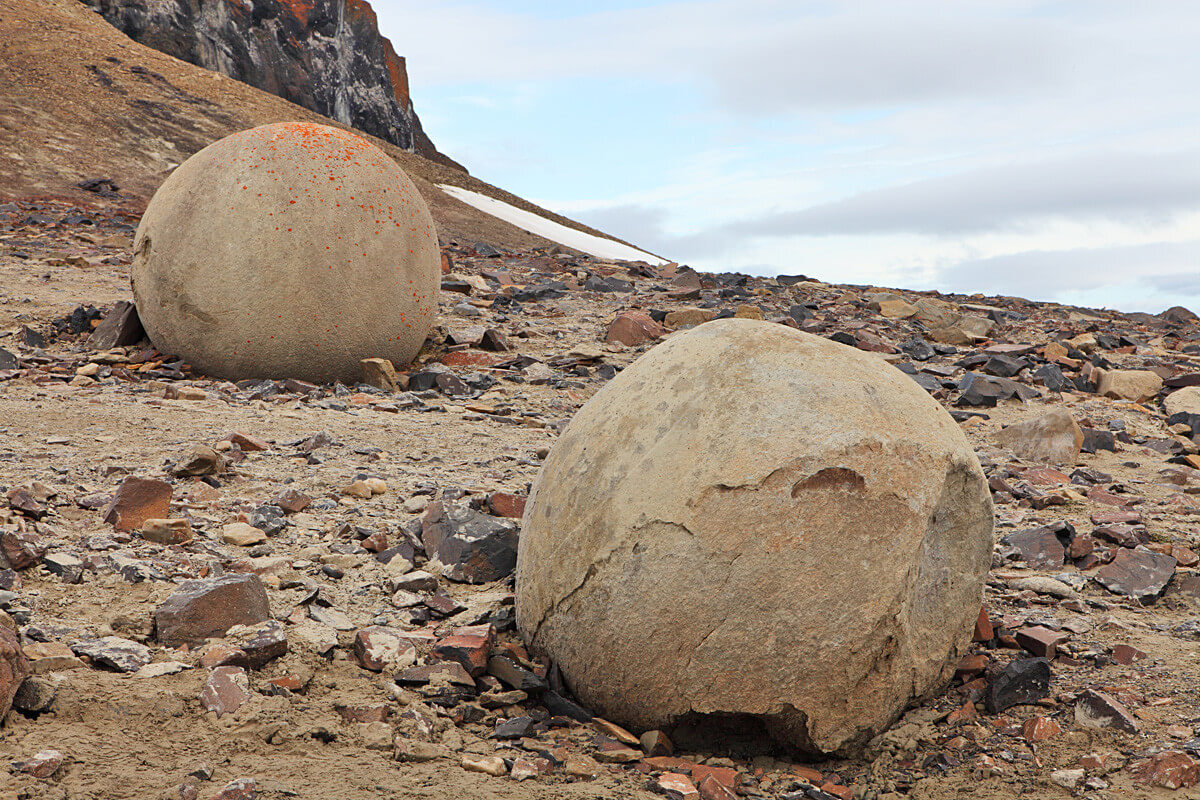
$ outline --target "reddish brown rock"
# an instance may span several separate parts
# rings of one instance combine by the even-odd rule
[[[1031,743],[1046,741],[1062,733],[1062,728],[1054,719],[1043,716],[1035,716],[1025,721],[1022,730],[1024,738]]]
[[[30,674],[30,665],[22,650],[16,624],[6,612],[0,610],[0,720],[2,720],[11,707],[13,699],[25,678]]]
[[[371,626],[358,631],[355,636],[353,650],[355,658],[361,667],[378,673],[386,667],[401,668],[409,666],[415,662],[416,649],[410,640],[402,636],[400,631],[382,626]]]
[[[241,667],[221,666],[213,669],[200,696],[201,701],[207,710],[215,712],[218,717],[237,711],[251,696],[247,674]]]
[[[1136,781],[1141,784],[1161,787],[1173,790],[1193,786],[1200,782],[1200,762],[1185,753],[1177,751],[1164,751],[1156,754],[1149,759],[1133,766],[1131,770]]]
[[[486,671],[488,659],[495,637],[495,629],[490,625],[474,625],[455,628],[452,634],[440,640],[432,649],[431,655],[438,658],[459,663],[471,675],[477,677]]]
[[[657,778],[654,782],[654,788],[659,792],[666,795],[673,800],[699,800],[700,795],[696,787],[685,774],[667,772]]]
[[[124,480],[106,509],[103,517],[105,522],[111,524],[118,530],[138,530],[147,519],[168,519],[172,494],[172,485],[164,481],[130,476]]]
[[[488,498],[488,506],[491,513],[497,516],[519,519],[523,516],[527,498],[524,496],[501,492],[493,492]]]
[[[250,778],[239,778],[228,783],[216,794],[212,796],[211,800],[257,800],[258,796],[255,779]]]
[[[699,794],[700,800],[737,800],[738,796],[731,788],[725,786],[711,776],[707,776],[697,781],[697,787]]]
[[[265,451],[269,449],[270,445],[265,441],[256,437],[240,432],[235,431],[224,438],[228,441],[237,446],[245,452]]]
[[[57,750],[49,749],[40,751],[31,758],[23,762],[18,762],[16,766],[18,771],[42,779],[48,778],[55,774],[62,766],[64,759],[63,754]]]
[[[641,745],[642,751],[649,756],[668,756],[675,752],[675,745],[671,743],[671,739],[666,734],[661,731],[645,731],[638,740],[638,744]]]
[[[302,511],[308,507],[312,501],[310,497],[304,493],[295,489],[288,489],[272,498],[272,503],[278,506],[286,512],[291,513],[297,513]]]
[[[268,619],[270,615],[268,599],[261,580],[254,574],[230,574],[219,577],[184,582],[177,591],[154,611],[154,621],[157,640],[163,644],[173,647],[224,635],[233,625],[253,625]]]
[[[990,641],[994,636],[994,631],[986,607],[981,607],[974,628],[972,641],[977,642],[983,642]]]
[[[36,499],[27,487],[14,487],[5,494],[11,509],[25,516],[35,520],[41,519],[47,512],[47,507]]]
[[[1113,647],[1112,656],[1114,661],[1119,664],[1128,666],[1147,657],[1146,653],[1126,644],[1119,644]]]
[[[1018,644],[1033,655],[1053,660],[1056,654],[1056,648],[1070,638],[1068,633],[1055,631],[1041,626],[1031,626],[1019,629],[1014,634]]]
[[[125,347],[135,344],[146,336],[134,304],[128,301],[118,301],[93,330],[87,340],[88,345],[95,350],[107,350],[117,347]]]
[[[605,341],[616,342],[632,347],[660,338],[665,332],[662,326],[645,313],[636,311],[624,311],[619,314],[609,326],[605,336]]]
[[[14,570],[23,570],[32,567],[42,559],[46,551],[46,546],[34,534],[24,533],[2,532],[0,536],[0,566],[4,566],[6,561],[8,567]]]

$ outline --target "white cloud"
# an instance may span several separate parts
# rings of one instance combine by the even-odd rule
[[[487,127],[453,131],[455,142],[471,142],[469,167],[515,191],[652,250],[704,268],[799,272],[862,282],[977,288],[1043,297],[1053,293],[1098,296],[1133,273],[1147,276],[1128,296],[1128,303],[1158,302],[1172,292],[1196,291],[1185,266],[1194,251],[1179,243],[1199,239],[1200,167],[1200,99],[1193,82],[1200,69],[1200,11],[1179,2],[1036,2],[1032,0],[801,2],[794,0],[719,0],[672,2],[608,11],[558,3],[554,16],[508,12],[499,1],[443,4],[374,0],[386,30],[409,60],[418,111],[427,93],[497,100]],[[632,77],[647,94],[625,105],[589,103],[589,87]],[[542,160],[566,157],[595,171],[596,181],[551,182],[559,170]],[[517,106],[508,98],[520,84],[559,88]],[[572,139],[551,157],[528,145],[555,133]],[[653,170],[628,155],[650,145],[669,155]],[[586,126],[602,119],[625,137],[588,140]],[[439,124],[454,117],[452,107],[438,105]],[[1046,281],[1050,267],[1070,281]]]

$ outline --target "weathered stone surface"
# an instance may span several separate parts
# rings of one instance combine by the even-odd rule
[[[996,434],[997,443],[1011,450],[1018,456],[1029,461],[1051,464],[1071,464],[1078,458],[1084,438],[1082,430],[1066,410],[1056,409],[1048,414],[1006,427]]]
[[[173,487],[165,481],[130,476],[124,479],[118,490],[104,512],[104,521],[112,525],[118,530],[138,530],[147,519],[168,518]]]
[[[226,632],[225,637],[231,645],[245,654],[246,666],[250,669],[260,669],[272,660],[284,656],[288,651],[288,642],[285,629],[281,623],[275,620],[268,620],[252,625],[235,625]]]
[[[1076,723],[1081,726],[1094,729],[1107,728],[1114,728],[1130,733],[1138,733],[1139,726],[1134,716],[1123,704],[1104,692],[1088,689],[1081,694],[1076,702],[1074,713]]]
[[[1141,784],[1160,787],[1173,790],[1193,786],[1200,782],[1200,762],[1183,752],[1177,751],[1158,752],[1150,758],[1132,766],[1131,770],[1136,781]]]
[[[84,639],[71,643],[70,648],[75,654],[88,657],[94,665],[122,672],[134,672],[151,662],[152,654],[148,647],[134,641],[114,636],[108,636],[95,639]]]
[[[1179,415],[1200,415],[1200,386],[1188,386],[1172,392],[1163,399],[1163,406],[1169,418]]]
[[[475,625],[455,628],[452,634],[438,641],[431,651],[431,655],[442,660],[458,662],[474,677],[483,674],[487,667],[489,654],[495,639],[495,629],[490,625]]]
[[[357,382],[362,358],[385,358],[405,365],[417,353],[432,323],[439,276],[437,237],[425,202],[395,161],[360,137],[332,127],[299,122],[268,125],[229,135],[189,158],[166,179],[148,206],[135,236],[132,281],[137,309],[151,341],[161,351],[179,355],[201,371],[223,378],[295,378],[317,382]],[[342,196],[359,198],[356,202],[334,202]]]
[[[385,391],[394,392],[398,390],[396,369],[390,360],[382,358],[367,358],[360,361],[362,372],[362,382]]]
[[[264,531],[247,523],[239,522],[234,522],[223,526],[221,536],[222,541],[228,544],[246,547],[266,542],[268,538]]]
[[[254,574],[230,574],[225,576],[183,582],[177,591],[154,611],[154,621],[157,640],[163,644],[173,647],[224,635],[233,625],[253,625],[268,619],[270,615],[268,600],[265,589],[259,577]]]
[[[149,541],[164,545],[172,545],[185,543],[194,537],[188,520],[183,518],[174,519],[146,519],[141,526],[141,531],[143,538]]]
[[[23,653],[16,624],[6,612],[0,610],[0,720],[2,720],[12,705],[14,697],[31,670],[29,662]]]
[[[1001,544],[1005,546],[1003,553],[1022,560],[1032,567],[1039,569],[1056,569],[1063,566],[1066,550],[1058,535],[1048,527],[1044,526],[1015,532],[1002,537]]]
[[[1106,370],[1101,373],[1098,383],[1098,393],[1108,397],[1136,402],[1143,402],[1156,396],[1163,386],[1163,379],[1154,372],[1147,370]]]
[[[1154,552],[1143,548],[1119,550],[1112,562],[1097,569],[1093,578],[1111,592],[1132,597],[1144,603],[1152,601],[1160,595],[1175,572],[1177,561],[1172,556]]]
[[[403,636],[402,631],[382,626],[371,626],[360,630],[356,633],[353,648],[355,659],[363,669],[379,672],[386,668],[404,668],[412,665],[416,659],[416,649],[412,642]]]
[[[429,505],[422,520],[421,536],[428,555],[438,560],[444,567],[443,574],[451,580],[472,583],[483,583],[507,577],[516,567],[518,528],[513,521],[480,513],[464,504],[438,501]]]
[[[664,329],[647,314],[637,311],[624,311],[619,313],[609,326],[605,335],[605,341],[616,342],[632,347],[660,338],[665,333]]]
[[[190,446],[171,470],[171,474],[177,477],[192,477],[217,474],[224,470],[226,463],[223,456],[210,447],[197,443]]]
[[[716,312],[710,309],[692,308],[683,308],[668,313],[663,321],[668,328],[684,328],[696,326],[715,319]]]
[[[518,625],[528,643],[557,662],[572,689],[586,704],[633,730],[668,727],[690,713],[760,715],[779,738],[816,751],[849,749],[895,719],[908,700],[944,686],[969,639],[991,551],[991,496],[971,447],[950,417],[910,379],[873,356],[782,326],[747,320],[720,320],[668,340],[618,375],[580,410],[551,452],[536,482],[524,517],[516,597]]]
[[[236,711],[252,696],[246,671],[239,667],[221,666],[213,669],[199,697],[207,710],[214,712],[219,717]]]
[[[128,301],[118,301],[88,337],[88,345],[97,350],[106,350],[116,347],[123,347],[135,344],[144,337],[145,333],[134,304]]]
[[[1003,669],[990,677],[985,698],[988,713],[996,714],[1016,705],[1033,703],[1049,694],[1051,678],[1051,669],[1049,660],[1041,657],[1013,661]]]
[[[37,778],[46,779],[54,775],[61,767],[64,761],[64,756],[62,752],[52,749],[38,751],[32,758],[13,764],[19,772],[31,775]]]
[[[362,0],[347,3],[336,0],[306,0],[300,3],[271,0],[247,0],[237,3],[194,3],[187,0],[158,0],[149,4],[135,0],[86,0],[113,25],[137,41],[188,62],[215,71],[258,88],[448,166],[459,166],[439,152],[424,132],[411,102],[405,59],[397,55],[389,39],[381,35],[372,7]]]

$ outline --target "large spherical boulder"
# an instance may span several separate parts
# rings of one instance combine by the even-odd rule
[[[137,310],[152,342],[163,352],[179,355],[204,373],[223,378],[298,378],[312,381],[359,380],[360,359],[379,357],[406,364],[418,352],[433,322],[440,269],[438,246],[432,218],[416,187],[391,158],[359,136],[331,127],[307,123],[278,123],[235,133],[194,154],[167,178],[149,204],[134,239],[133,288]]]
[[[773,323],[727,318],[675,335],[619,374],[579,411],[546,459],[527,505],[518,549],[516,622],[529,645],[555,659],[574,693],[603,716],[636,729],[753,722],[783,742],[811,752],[850,751],[895,720],[909,701],[942,689],[968,644],[992,550],[992,505],[984,475],[969,443],[950,416],[909,377],[869,354]]]

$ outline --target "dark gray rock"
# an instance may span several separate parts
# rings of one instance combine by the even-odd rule
[[[483,583],[502,579],[511,574],[516,564],[518,529],[514,521],[490,516],[477,511],[464,504],[436,501],[430,505],[422,519],[422,538],[426,553],[444,565],[444,575],[451,580],[472,583]]]

